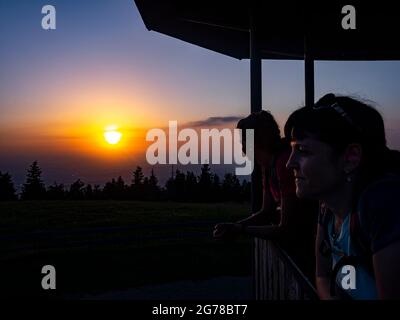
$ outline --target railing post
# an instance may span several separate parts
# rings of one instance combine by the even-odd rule
[[[305,105],[310,107],[314,105],[315,98],[314,97],[315,94],[314,89],[314,58],[312,54],[311,43],[310,37],[304,36],[304,55],[305,77]]]
[[[250,44],[249,42],[250,52],[250,98],[251,112],[257,112],[262,110],[262,92],[261,88],[262,74],[262,64],[257,41],[257,25],[256,12],[250,8],[249,15],[250,28],[249,32]],[[251,208],[252,212],[256,212],[261,208],[262,202],[262,191],[261,168],[256,164],[254,164],[254,169],[251,176]],[[253,241],[252,254],[253,286],[254,297],[259,300],[260,291],[262,289],[263,284],[259,282],[258,275],[259,269],[261,265],[259,244],[257,240]]]
[[[315,289],[309,281],[290,257],[279,245],[269,240],[255,239],[258,246],[259,261],[258,265],[260,269],[257,277],[260,281],[258,295],[255,297],[259,300],[311,300],[318,299]]]
[[[250,75],[251,103],[251,112],[257,112],[262,110],[262,92],[261,88],[262,78],[262,66],[260,54],[258,45],[257,40],[257,22],[255,13],[252,11],[250,11]],[[254,170],[252,176],[252,211],[254,212],[258,211],[261,207],[262,203],[262,190],[261,171],[258,165],[254,165]]]

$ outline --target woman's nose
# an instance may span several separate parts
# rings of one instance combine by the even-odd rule
[[[286,168],[288,169],[292,169],[296,167],[297,167],[297,161],[296,163],[294,152],[292,151],[286,164]]]

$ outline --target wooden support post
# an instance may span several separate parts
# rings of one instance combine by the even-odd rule
[[[257,112],[262,110],[262,92],[261,88],[262,80],[261,76],[262,72],[261,67],[262,67],[260,54],[259,49],[257,43],[257,30],[256,17],[254,13],[250,11],[250,73],[251,105],[251,112]],[[252,200],[252,211],[254,212],[258,211],[261,207],[262,203],[262,191],[261,170],[259,166],[255,164],[254,169],[252,176]]]
[[[312,53],[310,42],[310,39],[305,36],[304,41],[304,54],[305,76],[305,105],[311,107],[313,106],[315,101],[314,94],[314,59]]]

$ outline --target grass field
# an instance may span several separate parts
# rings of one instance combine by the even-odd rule
[[[234,221],[246,216],[249,211],[249,205],[233,203],[209,204],[194,204],[163,202],[80,201],[44,201],[42,202],[8,202],[0,203],[0,262],[2,270],[1,275],[1,295],[10,296],[38,296],[61,297],[66,294],[77,293],[93,293],[187,279],[202,279],[220,276],[248,276],[251,272],[251,245],[249,239],[240,239],[233,242],[217,242],[212,239],[212,226],[218,221]],[[42,291],[40,284],[42,277],[41,268],[47,264],[54,265],[57,273],[57,292]]]

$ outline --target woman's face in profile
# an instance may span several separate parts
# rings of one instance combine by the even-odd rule
[[[325,143],[312,138],[305,138],[301,140],[295,140],[291,142],[292,151],[286,167],[294,171],[296,190],[296,195],[300,198],[306,198],[320,200],[324,200],[325,197],[342,187],[344,180],[343,162],[340,157],[334,155],[332,147]]]

